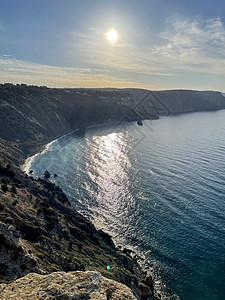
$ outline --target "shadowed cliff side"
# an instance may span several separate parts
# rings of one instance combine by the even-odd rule
[[[155,119],[162,115],[168,115],[172,113],[180,113],[198,111],[225,109],[225,98],[220,92],[206,91],[201,92],[197,91],[180,90],[160,91],[153,91],[138,89],[52,89],[45,87],[30,86],[24,85],[0,84],[0,137],[6,140],[17,142],[25,154],[33,153],[41,145],[59,136],[72,130],[77,129],[78,135],[83,135],[86,130],[86,126],[90,125],[101,124],[107,122],[134,121],[149,119]]]

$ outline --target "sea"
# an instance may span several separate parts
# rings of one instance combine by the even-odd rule
[[[171,115],[157,120],[145,120],[142,127],[133,122],[119,121],[113,124],[103,124],[88,129],[85,137],[77,138],[73,132],[54,141],[41,153],[33,157],[26,166],[27,172],[32,168],[34,177],[42,177],[46,168],[52,175],[57,173],[57,177],[51,176],[51,180],[62,188],[75,208],[93,222],[98,229],[102,229],[110,234],[117,245],[134,251],[147,271],[152,274],[157,289],[164,299],[199,300],[225,300],[225,110]]]

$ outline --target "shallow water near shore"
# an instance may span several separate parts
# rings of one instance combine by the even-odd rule
[[[199,299],[220,300],[225,299],[225,111],[196,113],[166,117],[153,121],[144,121],[144,126],[139,126],[135,123],[122,123],[89,129],[85,138],[76,138],[72,133],[52,143],[47,150],[31,159],[29,167],[34,170],[33,175],[41,177],[47,168],[51,174],[58,174],[57,178],[52,178],[65,192],[72,203],[73,207],[89,218],[96,226],[110,233],[118,244],[131,248],[145,256],[156,281],[163,295],[163,299],[177,299],[192,300]]]

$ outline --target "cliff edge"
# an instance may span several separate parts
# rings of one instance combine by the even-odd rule
[[[9,284],[0,284],[0,299],[4,300],[11,299],[27,299],[31,300],[42,299],[65,299],[70,300],[74,299],[91,300],[137,300],[128,287],[122,284],[104,277],[99,272],[87,271],[85,272],[77,271],[75,272],[57,272],[46,275],[41,275],[33,273],[27,275]]]

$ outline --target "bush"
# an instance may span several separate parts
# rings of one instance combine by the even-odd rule
[[[17,191],[15,185],[13,185],[11,191],[12,193],[17,194]]]
[[[27,268],[26,264],[21,264],[21,266],[20,266],[22,271],[24,272]]]
[[[8,188],[6,184],[2,184],[4,185],[1,185],[1,188],[4,193],[8,191]]]
[[[38,241],[40,237],[41,233],[40,234],[40,229],[37,227],[32,225],[24,224],[23,224],[20,229],[25,238],[26,239],[34,243]]]
[[[0,276],[7,276],[8,274],[8,266],[6,264],[2,263],[0,265]]]
[[[10,217],[8,217],[5,219],[5,223],[10,224],[12,224],[13,223],[13,219]]]

